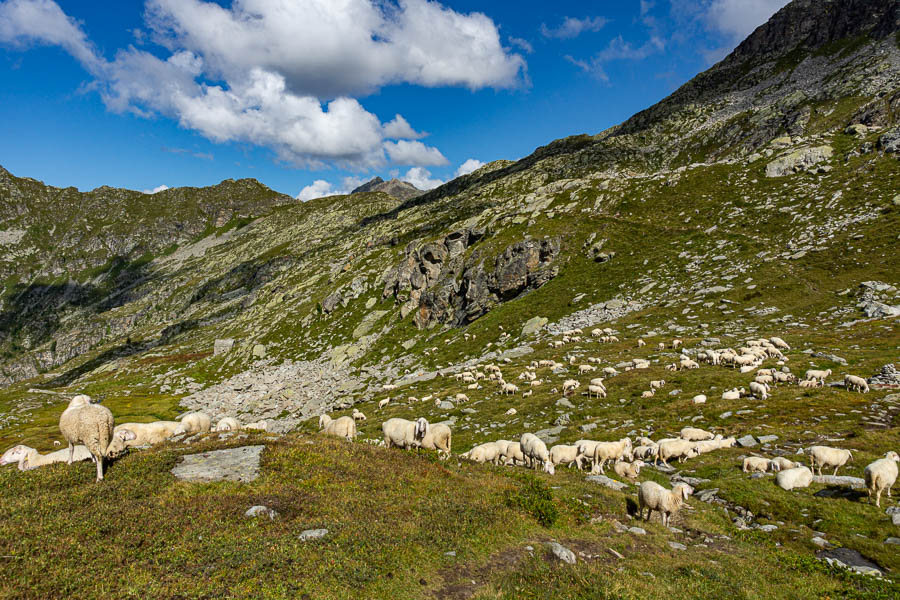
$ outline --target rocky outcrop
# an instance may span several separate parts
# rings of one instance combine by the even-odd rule
[[[491,267],[485,267],[485,260],[478,251],[466,258],[466,250],[485,235],[479,228],[453,232],[442,240],[418,246],[415,241],[407,247],[405,260],[386,274],[383,297],[393,296],[402,303],[401,312],[403,318],[415,310],[415,324],[421,329],[428,328],[440,323],[460,326],[479,318],[497,304],[517,297],[523,293],[539,288],[558,274],[558,267],[554,263],[560,252],[559,238],[540,240],[526,240],[510,245],[495,259]]]
[[[820,167],[821,163],[828,161],[833,155],[833,149],[829,146],[821,146],[817,147],[800,149],[778,158],[767,165],[766,174],[769,177],[780,177],[796,173],[805,170],[812,170]]]
[[[382,192],[401,200],[405,200],[416,197],[424,193],[413,185],[395,178],[386,182],[380,176],[375,178],[353,190],[350,194],[378,192]]]

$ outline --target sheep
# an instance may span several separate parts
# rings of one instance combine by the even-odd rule
[[[366,421],[367,419],[366,415],[360,411],[358,409],[354,408],[351,416],[352,416],[355,421]]]
[[[633,447],[632,454],[635,459],[647,460],[651,460],[656,458],[658,451],[658,446],[655,444],[651,445],[640,445]]]
[[[531,396],[533,393],[533,389],[529,389],[528,391],[524,392],[523,392],[522,396],[523,398],[527,398]]]
[[[812,379],[808,380],[802,380],[798,382],[799,387],[807,389],[810,388],[815,388],[823,386],[823,382],[817,379]]]
[[[593,385],[588,385],[588,393],[589,397],[595,396],[599,398],[605,398],[607,395],[606,389],[601,386]]]
[[[18,469],[22,471],[29,470],[51,464],[68,461],[69,450],[65,449],[46,454],[40,454],[36,449],[23,445],[17,445],[7,450],[0,458],[0,465],[18,463]],[[80,461],[87,460],[93,458],[91,453],[85,445],[77,445],[74,450],[73,461]]]
[[[674,440],[664,440],[659,443],[658,457],[664,465],[668,466],[667,461],[672,458],[677,458],[680,464],[689,458],[695,457],[700,455],[699,449],[691,442],[681,439]]]
[[[567,395],[576,390],[580,385],[578,381],[569,379],[571,380],[565,380],[563,384],[563,394]]]
[[[517,410],[515,408],[511,408],[504,413],[507,416],[513,416],[517,414]],[[524,393],[523,396],[525,395]]]
[[[806,467],[801,465],[797,467],[779,471],[776,475],[776,484],[783,489],[790,491],[795,488],[807,487],[812,483],[813,477],[813,473]]]
[[[543,466],[543,470],[551,475],[556,472],[545,443],[532,433],[526,433],[521,436],[520,441],[521,449],[529,464],[532,468],[537,469],[540,462]]]
[[[215,427],[215,431],[235,431],[240,430],[240,424],[237,420],[232,417],[226,417],[219,420]]]
[[[752,381],[749,385],[750,390],[751,394],[763,401],[766,401],[768,397],[768,387],[766,384],[760,383],[756,381]]]
[[[695,404],[702,404],[706,403],[707,399],[707,396],[703,394],[695,395],[692,399],[692,403]]]
[[[519,387],[511,383],[507,383],[502,386],[501,391],[506,395],[515,394],[519,392]]]
[[[431,425],[428,427],[426,433],[421,442],[421,447],[427,449],[437,451],[440,459],[444,460],[450,457],[452,442],[452,432],[449,426],[442,423]]]
[[[130,447],[153,445],[163,442],[174,436],[185,432],[183,424],[176,421],[158,421],[150,423],[125,423],[115,426],[113,436],[107,448],[107,456],[114,459]]]
[[[249,423],[243,426],[243,430],[251,430],[268,431],[268,424],[266,420],[260,420],[260,421]]]
[[[357,434],[355,420],[351,417],[347,416],[343,416],[333,420],[330,416],[324,414],[320,416],[319,425],[321,431],[328,435],[345,438],[349,441],[353,441]]]
[[[620,477],[622,477],[634,480],[638,477],[640,470],[645,464],[642,460],[637,460],[631,463],[622,461],[616,463],[613,468],[615,473]]]
[[[862,393],[868,393],[870,390],[867,381],[863,378],[849,374],[845,376],[844,382],[847,390],[852,390],[854,389]]]
[[[211,418],[207,413],[197,411],[199,412],[194,412],[188,413],[181,418],[181,423],[184,425],[185,433],[192,433],[209,432],[211,427]]]
[[[387,406],[390,402],[390,398],[387,398],[380,401],[379,401],[378,405],[378,409],[380,410]]]
[[[642,392],[641,397],[642,398],[646,399],[647,398],[652,398],[655,394],[654,390],[648,390],[650,391],[646,391]]]
[[[699,364],[691,359],[687,358],[689,359],[684,359],[680,360],[679,365],[679,370],[695,369],[699,369]]]
[[[653,389],[660,389],[665,386],[666,383],[665,380],[651,380],[650,383],[650,388]]]
[[[500,447],[496,442],[488,442],[483,444],[475,446],[467,452],[461,455],[462,458],[481,464],[488,462],[499,466],[501,460]]]
[[[657,444],[650,438],[644,436],[640,436],[635,439],[634,442],[637,445],[652,446]]]
[[[823,466],[827,468],[834,467],[833,475],[836,476],[839,468],[847,463],[852,461],[852,454],[851,450],[821,446],[813,446],[806,449],[810,457],[811,467],[814,471],[818,468],[818,473],[821,477]]]
[[[382,429],[384,437],[384,441],[387,448],[395,447],[403,449],[419,447],[428,431],[429,425],[427,421],[423,416],[414,421],[409,421],[405,419],[397,418],[393,418],[389,419],[382,424]]]
[[[498,443],[501,448],[501,454],[505,465],[527,464],[527,459],[522,450],[520,442],[504,441],[499,441]]]
[[[710,440],[715,438],[715,435],[707,431],[698,428],[686,427],[680,430],[680,438],[690,441],[697,441]]]
[[[771,460],[774,470],[779,471],[794,468],[801,465],[798,463],[794,462],[784,457],[777,457]]]
[[[611,367],[606,367],[602,369],[603,374],[607,376],[608,377],[614,377],[618,375],[619,374],[617,370],[615,368]]]
[[[791,350],[791,347],[782,339],[778,337],[770,337],[769,340],[775,347],[785,350]]]
[[[770,375],[757,375],[754,380],[757,383],[764,385],[770,386],[775,384],[775,380],[774,376]]]
[[[807,370],[805,374],[805,379],[810,380],[815,379],[824,382],[826,378],[833,374],[831,369],[826,370]]]
[[[577,447],[572,445],[555,445],[549,449],[549,457],[555,468],[561,464],[571,465],[574,462],[579,470],[582,468],[582,463],[583,457],[579,456]]]
[[[537,387],[543,384],[542,380],[537,379],[529,382],[529,386],[532,387]]]
[[[596,370],[596,367],[592,365],[587,364],[583,364],[579,366],[578,371],[581,374],[588,373]]]
[[[652,513],[655,510],[661,514],[663,527],[667,527],[671,516],[677,513],[683,504],[694,491],[687,483],[676,483],[670,491],[653,481],[645,481],[640,485],[638,493],[639,511],[639,518],[643,518],[643,513],[645,506],[648,512],[645,520],[649,521]]]
[[[658,350],[662,351],[665,350],[666,347],[664,342],[660,342],[659,344],[658,342]]]
[[[92,404],[87,396],[79,395],[72,399],[60,417],[59,428],[64,438],[68,443],[69,458],[66,463],[71,464],[74,459],[74,448],[77,443],[81,443],[87,447],[96,462],[97,473],[96,482],[102,481],[104,473],[104,461],[107,449],[113,437],[114,419],[111,411],[107,408],[96,404]]]
[[[727,391],[722,394],[722,400],[739,400],[746,391],[742,388],[740,389],[736,389]]]
[[[607,461],[618,460],[625,458],[629,459],[633,458],[632,449],[633,448],[631,440],[626,437],[614,442],[598,442],[594,447],[592,473],[599,469],[600,474],[604,473],[603,467]]]
[[[790,383],[795,382],[796,378],[793,374],[789,373],[785,373],[780,371],[774,371],[772,376],[776,382],[781,383]]]
[[[896,481],[898,476],[898,467],[896,463],[900,462],[900,457],[895,451],[890,451],[886,453],[884,458],[875,461],[871,463],[865,468],[864,475],[868,493],[869,503],[873,494],[876,496],[876,506],[880,508],[880,496],[883,490],[887,489],[887,496],[891,498],[891,488]]]
[[[749,472],[767,472],[771,466],[771,461],[765,458],[754,456],[749,456],[744,458],[742,465],[742,471],[746,473]]]
[[[637,347],[640,348],[646,346],[646,342],[641,338],[639,338],[637,342]]]
[[[598,386],[604,389],[605,390],[606,388],[604,384],[604,378],[595,378],[590,380],[590,385]]]
[[[454,397],[454,398],[457,403],[468,402],[469,400],[468,396],[465,394],[461,393],[457,393]]]

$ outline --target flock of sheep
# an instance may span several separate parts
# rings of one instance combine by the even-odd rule
[[[208,432],[212,429],[210,416],[202,412],[192,412],[183,416],[180,421],[160,421],[149,423],[125,423],[116,426],[111,412],[108,408],[93,402],[89,396],[81,394],[73,397],[60,417],[59,426],[61,434],[68,444],[67,449],[45,454],[25,445],[16,445],[5,452],[0,459],[0,465],[17,464],[19,469],[24,471],[54,463],[65,462],[70,465],[74,462],[91,459],[96,463],[96,481],[102,481],[104,474],[105,459],[116,459],[129,448],[151,446],[165,441],[177,435]],[[241,424],[233,417],[224,417],[218,421],[214,429],[220,432],[241,430]],[[266,429],[265,421],[246,425],[246,429]]]

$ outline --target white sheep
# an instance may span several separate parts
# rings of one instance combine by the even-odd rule
[[[658,345],[658,350],[662,351],[665,350],[666,347],[664,342],[659,342]]]
[[[320,430],[328,435],[345,438],[349,441],[353,441],[357,434],[356,424],[354,419],[349,416],[344,416],[334,419],[324,414],[320,416],[319,423]]]
[[[366,415],[360,411],[358,409],[354,408],[351,417],[356,421],[366,421],[367,419]]]
[[[468,396],[465,394],[461,393],[457,393],[454,397],[454,398],[457,403],[468,402],[469,400]]]
[[[243,426],[243,430],[251,430],[268,431],[268,424],[266,420],[260,420],[260,421],[249,423]]]
[[[865,468],[864,477],[867,488],[869,501],[874,493],[876,500],[876,506],[880,507],[880,496],[883,490],[887,489],[887,496],[891,498],[891,488],[896,481],[898,476],[898,468],[897,463],[900,462],[900,457],[895,451],[890,451],[886,453],[884,458],[875,461],[871,463]]]
[[[240,423],[235,418],[231,417],[224,417],[218,421],[215,427],[215,431],[219,432],[224,431],[236,431],[240,430]]]
[[[555,445],[549,449],[549,456],[551,461],[555,467],[561,464],[568,465],[575,463],[579,471],[582,467],[582,462],[583,458],[578,453],[577,447],[573,445]]]
[[[647,399],[648,398],[652,398],[655,394],[654,390],[649,390],[647,391],[643,391],[641,395],[641,398]]]
[[[595,385],[588,385],[588,393],[589,397],[607,398],[607,393],[604,387]]]
[[[527,459],[522,450],[520,442],[502,440],[497,442],[501,449],[501,455],[505,465],[527,464]]]
[[[618,461],[613,467],[614,471],[618,476],[634,480],[639,476],[640,470],[645,464],[642,460],[636,460],[633,462]]]
[[[855,390],[863,393],[867,393],[870,391],[868,383],[864,378],[847,374],[849,375],[845,375],[844,383],[847,390]]]
[[[378,409],[380,410],[387,406],[390,402],[390,398],[386,398],[378,402]]]
[[[743,459],[742,466],[742,472],[767,472],[771,467],[771,461],[766,458],[754,456],[748,456]]]
[[[475,446],[460,457],[481,464],[489,462],[496,465],[500,465],[501,459],[500,446],[495,442],[489,442]]]
[[[811,467],[814,471],[818,469],[818,473],[821,477],[823,467],[829,468],[834,467],[833,475],[836,476],[839,468],[852,461],[852,454],[851,450],[824,446],[813,446],[806,449],[810,457]]]
[[[790,491],[795,488],[807,487],[812,483],[813,477],[812,471],[804,466],[800,466],[793,468],[779,471],[776,475],[776,484],[783,489]]]
[[[18,469],[22,471],[29,470],[54,463],[67,462],[69,457],[69,450],[65,449],[41,455],[35,448],[23,445],[16,445],[5,452],[0,458],[0,465],[18,463]],[[79,461],[93,459],[92,453],[83,445],[78,445],[74,447],[73,461]]]
[[[638,493],[639,511],[639,518],[643,518],[644,507],[648,510],[646,518],[648,522],[654,510],[661,514],[663,526],[668,527],[670,517],[677,513],[693,492],[692,488],[685,483],[676,483],[670,491],[652,481],[645,481],[640,485]]]
[[[824,382],[826,378],[833,374],[831,369],[826,370],[807,370],[805,374],[805,379],[810,380],[815,379]]]
[[[639,338],[637,342],[637,347],[640,348],[646,346],[646,342],[641,338]]]
[[[692,441],[697,441],[710,440],[715,438],[715,435],[707,431],[698,428],[686,427],[680,430],[680,437],[685,440]]]
[[[543,470],[552,475],[556,472],[553,464],[550,459],[550,455],[545,443],[532,433],[526,433],[521,436],[520,441],[521,449],[529,464],[532,468],[537,469],[539,463],[543,466]]]
[[[505,383],[501,389],[502,393],[506,395],[515,394],[519,392],[519,388],[515,384],[509,383]]]
[[[429,425],[427,421],[423,416],[414,421],[410,421],[400,418],[392,418],[386,421],[382,425],[385,445],[389,448],[393,447],[397,447],[402,449],[419,447],[427,432]]]
[[[782,339],[778,337],[772,337],[768,339],[772,344],[778,348],[785,350],[791,350],[791,347]]]
[[[153,445],[163,442],[178,434],[185,432],[183,424],[176,421],[159,421],[150,423],[125,423],[115,426],[113,437],[107,448],[107,457],[115,458],[131,447]]]
[[[619,374],[617,370],[613,367],[606,367],[602,369],[602,371],[607,377],[614,377]]]
[[[603,388],[605,391],[606,389],[604,382],[604,378],[595,378],[590,380],[590,385],[598,386]]]
[[[107,449],[113,437],[114,419],[111,411],[107,408],[96,404],[92,404],[87,396],[79,395],[72,399],[60,417],[59,428],[64,438],[68,443],[69,457],[67,461],[70,465],[74,459],[74,449],[76,444],[81,443],[87,447],[96,462],[97,472],[96,482],[102,481],[104,473],[104,461]]]
[[[659,443],[658,457],[664,465],[668,466],[667,461],[672,458],[677,458],[680,464],[689,458],[695,457],[700,455],[700,451],[693,442],[681,439],[664,440]]]
[[[779,471],[789,469],[795,468],[801,465],[784,457],[777,457],[771,460],[772,465],[774,465],[775,470]]]
[[[421,447],[427,449],[436,450],[443,461],[450,456],[452,444],[452,432],[449,426],[442,423],[427,426],[426,433],[421,442]]]
[[[749,383],[750,393],[762,401],[766,401],[768,397],[768,385],[755,381]]]
[[[186,433],[202,433],[209,432],[211,428],[211,418],[208,414],[198,411],[194,412],[188,413],[181,418],[181,423],[183,424]]]
[[[822,387],[824,385],[823,382],[817,379],[811,379],[807,380],[802,380],[798,382],[799,387],[807,389],[812,388]]]
[[[689,359],[684,359],[680,360],[679,365],[679,370],[694,369],[699,369],[699,364],[693,360],[688,358]]]
[[[593,465],[592,472],[599,470],[600,474],[604,473],[603,467],[607,461],[616,461],[624,459],[631,460],[633,457],[632,451],[633,447],[630,439],[626,437],[614,442],[597,442],[594,446],[592,460]]]
[[[655,390],[656,389],[660,389],[665,386],[666,383],[665,380],[651,380],[650,383],[650,388]]]
[[[739,400],[745,392],[744,388],[736,389],[727,391],[722,394],[722,400]]]
[[[583,364],[579,366],[578,371],[581,374],[588,373],[596,370],[596,367],[592,365],[587,364]]]
[[[563,386],[563,394],[568,395],[576,390],[580,385],[579,381],[569,379],[564,381]]]
[[[658,451],[658,447],[655,443],[651,445],[640,445],[633,447],[632,454],[634,458],[644,460],[652,460],[656,458]]]

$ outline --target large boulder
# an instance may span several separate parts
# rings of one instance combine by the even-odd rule
[[[833,147],[824,145],[816,147],[799,149],[776,159],[768,164],[766,170],[767,177],[780,177],[807,170],[831,159],[833,155]]]

